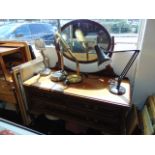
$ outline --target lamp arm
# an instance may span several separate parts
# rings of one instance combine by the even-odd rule
[[[126,75],[130,68],[134,62],[139,53],[140,50],[129,50],[116,51],[110,52],[112,51],[106,51],[103,47],[99,47],[103,49],[104,49],[104,53],[120,53],[129,52],[133,52],[134,51],[134,53],[127,64],[118,78],[118,82],[122,82],[121,81]]]
[[[134,62],[139,53],[139,50],[129,50],[133,52],[134,52],[130,59],[126,65],[122,72],[116,81],[117,82],[111,85],[110,86],[109,91],[114,94],[118,95],[122,95],[125,94],[126,90],[122,85],[121,87],[121,83],[123,79],[126,75]]]
[[[122,84],[121,83],[123,79],[126,75],[134,62],[140,51],[141,50],[130,50],[116,51],[110,52],[112,51],[107,51],[103,48],[101,47],[100,49],[99,45],[96,45],[95,48],[97,56],[98,56],[99,64],[99,66],[101,62],[102,63],[111,58],[108,58],[110,57],[105,54],[109,53],[114,53],[129,52],[134,52],[128,62],[123,70],[116,80],[110,84],[110,86],[109,91],[114,94],[121,95],[123,95],[125,92],[126,91],[124,87],[120,85]]]
[[[134,54],[132,56],[127,64],[118,78],[118,82],[117,87],[119,89],[122,79],[125,77],[131,67],[139,53],[139,50],[135,50]],[[133,51],[132,49],[131,51]]]
[[[106,49],[102,47],[99,47],[104,50],[104,53],[120,53],[131,52],[136,51],[134,52],[139,52],[139,50],[127,50],[115,51],[106,51]]]
[[[134,53],[125,67],[119,77],[119,80],[122,80],[124,78],[131,67],[139,53],[139,50],[135,50],[135,52]],[[132,49],[132,51],[133,51],[133,50]],[[127,52],[128,52],[128,51],[127,50]]]

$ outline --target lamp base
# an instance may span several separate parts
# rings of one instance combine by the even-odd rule
[[[118,90],[117,85],[110,85],[109,91],[114,94],[118,95],[122,95],[125,94],[126,91],[124,87],[120,86]]]
[[[50,79],[55,82],[57,82],[62,81],[66,79],[67,73],[66,71],[60,70],[61,71],[57,71],[53,73],[52,72]]]
[[[75,74],[70,74],[72,75],[68,75],[66,79],[65,83],[68,84],[80,83],[82,80],[82,76]]]
[[[40,75],[43,76],[47,76],[51,73],[51,69],[47,68],[46,68],[40,72]]]

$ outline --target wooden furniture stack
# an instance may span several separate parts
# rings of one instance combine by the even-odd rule
[[[20,42],[6,41],[0,41],[0,100],[4,102],[12,104],[16,106],[18,106],[18,96],[15,80],[14,82],[13,72],[12,68],[16,66],[31,60],[31,56],[28,45],[24,42]]]

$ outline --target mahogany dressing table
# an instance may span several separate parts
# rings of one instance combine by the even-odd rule
[[[54,82],[50,80],[50,76],[42,77],[38,74],[29,79],[23,83],[24,88],[27,96],[29,112],[33,114],[47,114],[56,116],[64,120],[69,120],[77,122],[87,127],[89,127],[103,131],[106,134],[126,134],[125,124],[126,114],[129,109],[130,109],[131,105],[130,100],[130,84],[128,80],[122,80],[124,81],[120,84],[125,87],[126,91],[125,95],[115,95],[109,92],[108,88],[109,84],[110,77],[102,76],[88,75],[88,77],[85,77],[82,83],[75,84],[65,85],[61,82]]]

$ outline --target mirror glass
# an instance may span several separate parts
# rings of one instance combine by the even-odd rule
[[[25,36],[22,34],[16,34],[15,37],[18,38]]]
[[[109,50],[111,42],[111,38],[109,34],[105,28],[103,26],[96,22],[89,20],[74,20],[64,25],[61,29],[61,33],[64,40],[70,45],[72,52],[78,61],[82,63],[88,63],[92,62],[97,61],[97,57],[96,52],[94,48],[96,44],[100,44],[100,46],[107,50]],[[72,60],[72,58],[68,52],[63,51],[64,56],[71,60]]]

